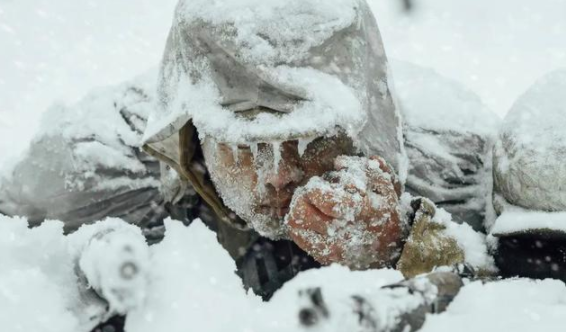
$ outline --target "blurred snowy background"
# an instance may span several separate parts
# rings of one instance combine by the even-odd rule
[[[42,112],[55,101],[74,102],[94,87],[118,83],[157,65],[161,56],[176,0],[98,0],[94,1],[58,0],[0,0],[0,165],[6,164],[24,149],[36,130]],[[473,0],[464,1],[442,0],[413,0],[413,9],[408,15],[403,9],[403,0],[369,0],[377,18],[389,57],[408,61],[432,68],[441,74],[459,81],[478,94],[489,107],[500,116],[504,115],[517,97],[538,78],[549,71],[566,65],[566,0]]]

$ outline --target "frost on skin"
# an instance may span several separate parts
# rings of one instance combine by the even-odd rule
[[[352,141],[345,133],[339,133],[313,139],[304,138],[281,142],[237,144],[221,143],[216,141],[211,137],[206,137],[202,143],[206,164],[216,188],[225,204],[263,236],[273,239],[287,238],[287,232],[283,219],[288,212],[291,201],[296,189],[302,187],[314,176],[320,176],[333,169],[335,159],[341,155],[352,155],[355,151]]]
[[[291,207],[291,211],[286,220],[291,238],[303,249],[323,264],[338,263],[357,269],[391,266],[399,256],[402,228],[398,206],[401,188],[394,174],[383,159],[378,157],[367,158],[340,156],[335,161],[335,171],[326,173],[321,177],[312,178],[307,185],[295,194]]]

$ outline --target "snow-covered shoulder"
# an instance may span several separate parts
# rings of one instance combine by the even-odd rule
[[[475,134],[484,137],[491,137],[496,134],[500,124],[500,118],[484,104],[480,97],[461,83],[443,76],[431,69],[413,64],[404,61],[394,60],[391,64],[397,97],[403,113],[406,124],[411,127],[440,132],[467,133]]]

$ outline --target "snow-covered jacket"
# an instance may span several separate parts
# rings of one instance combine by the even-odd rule
[[[460,83],[444,77],[432,70],[404,62],[393,61],[393,73],[395,80],[395,88],[404,119],[404,142],[409,160],[409,173],[406,184],[407,191],[417,196],[425,197],[433,201],[438,207],[446,209],[456,221],[470,224],[476,230],[483,230],[487,197],[491,180],[491,151],[501,120],[485,106],[479,97]]]
[[[154,102],[155,76],[155,71],[127,83],[93,91],[74,106],[58,105],[52,106],[43,116],[40,129],[28,149],[13,169],[4,169],[0,177],[0,213],[27,217],[33,224],[48,219],[65,221],[65,230],[71,231],[86,223],[90,223],[111,216],[120,217],[128,221],[143,226],[168,214],[164,211],[165,201],[159,193],[159,163],[141,151],[140,142],[145,126],[146,120]]]

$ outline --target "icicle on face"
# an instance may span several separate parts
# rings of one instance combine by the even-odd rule
[[[298,141],[298,152],[300,157],[302,158],[309,144],[315,140],[315,138],[299,138]]]
[[[234,162],[234,163],[238,163],[239,159],[239,154],[238,156],[239,150],[238,145],[236,144],[232,144],[234,145],[230,145],[232,151]]]
[[[258,149],[259,151],[258,144],[260,143],[250,143],[249,147],[253,157],[254,162],[257,161],[258,155]]]
[[[276,175],[279,171],[279,165],[281,161],[281,142],[273,142],[272,144],[273,158],[273,166],[274,172]]]

